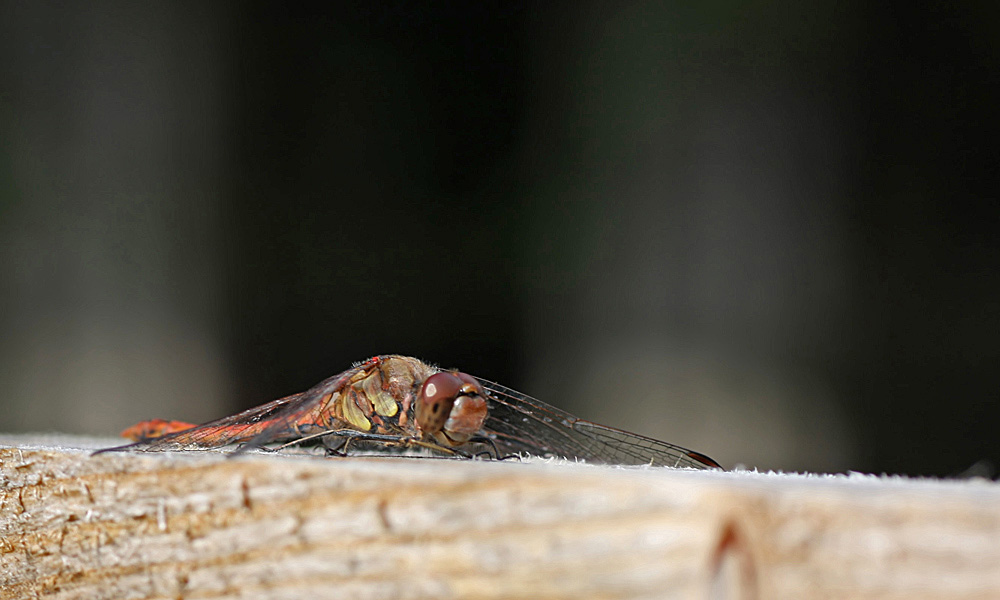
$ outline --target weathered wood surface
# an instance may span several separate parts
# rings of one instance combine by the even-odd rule
[[[611,468],[569,464],[370,458],[335,459],[252,455],[230,460],[216,453],[160,455],[114,454],[91,457],[88,452],[109,440],[64,439],[46,447],[35,437],[0,437],[0,598],[577,598],[1000,598],[1000,485],[984,481],[942,482],[856,476],[838,477]]]

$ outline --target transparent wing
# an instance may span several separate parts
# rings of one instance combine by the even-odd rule
[[[212,449],[243,442],[250,448],[273,442],[289,441],[326,426],[327,418],[321,413],[325,410],[324,401],[330,393],[340,391],[356,373],[371,366],[366,363],[351,368],[320,383],[305,392],[288,396],[247,410],[240,413],[209,422],[189,429],[148,440],[99,451],[104,452],[124,450],[157,452]]]
[[[717,462],[702,454],[659,440],[586,421],[536,399],[491,381],[477,378],[489,395],[489,414],[484,425],[484,433],[494,442],[501,453],[524,453],[543,456],[556,456],[596,463],[628,465],[647,465],[704,469],[709,468],[722,468]]]
[[[282,416],[283,412],[297,400],[301,399],[304,394],[295,394],[247,410],[240,413],[206,423],[181,431],[127,445],[100,450],[104,452],[124,450],[157,452],[210,449],[247,441],[264,432],[272,429],[276,422],[282,422],[287,419]]]

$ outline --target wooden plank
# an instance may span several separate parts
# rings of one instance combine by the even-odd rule
[[[9,598],[521,598],[1000,598],[1000,487],[988,481],[920,481],[892,478],[680,471],[662,468],[613,468],[540,461],[502,462],[373,458],[340,459],[252,455],[230,460],[218,453],[88,455],[110,440],[62,439],[53,445],[35,437],[0,437],[0,597]]]

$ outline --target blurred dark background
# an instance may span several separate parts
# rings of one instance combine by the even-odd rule
[[[998,126],[1000,11],[993,2],[901,9],[864,3],[701,3],[685,10],[666,3],[339,3],[317,10],[262,3],[3,2],[0,11],[0,431],[53,431],[113,435],[132,422],[156,416],[203,421],[297,391],[376,353],[407,353],[504,383],[583,416],[699,449],[729,466],[946,475],[1000,461]]]

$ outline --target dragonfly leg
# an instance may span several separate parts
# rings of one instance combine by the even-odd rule
[[[474,456],[459,449],[445,446],[416,437],[410,436],[400,436],[355,432],[350,438],[350,440],[361,440],[382,443],[388,446],[395,446],[403,448],[412,447],[417,447],[427,449],[435,452],[470,459]]]
[[[350,454],[351,444],[359,441],[403,448],[412,447],[420,447],[436,452],[469,459],[479,456],[458,449],[444,446],[415,437],[364,432],[348,429],[327,429],[313,432],[285,443],[272,449],[268,448],[260,448],[269,452],[276,452],[286,448],[320,438],[322,444],[326,449],[326,455],[344,457]],[[485,453],[492,458],[498,454],[495,446],[490,439],[482,438],[481,442],[490,444],[493,448],[493,454]]]
[[[499,461],[511,460],[515,460],[519,462],[523,459],[522,454],[507,454],[505,455],[499,456],[495,459]]]
[[[417,447],[427,449],[437,453],[449,455],[460,458],[471,459],[483,456],[492,459],[499,457],[499,452],[494,442],[487,438],[474,438],[469,441],[489,445],[493,451],[489,450],[473,453],[461,449],[445,446],[416,437],[410,436],[399,436],[350,431],[346,438],[346,443],[340,450],[344,455],[348,454],[347,447],[352,441],[357,440],[381,443],[387,446],[395,446],[403,448],[410,447]]]
[[[343,441],[342,445],[334,452],[342,457],[346,457],[350,455],[350,450],[349,450],[351,443],[355,438],[353,435],[342,437]],[[335,437],[341,437],[340,435]]]
[[[337,429],[339,430],[327,429],[315,431],[308,434],[285,443],[274,449],[279,450],[295,445],[298,445],[315,440],[319,439],[321,443],[329,448],[332,443],[330,438],[339,438],[345,440],[350,439],[360,433],[353,430]],[[335,449],[343,446],[344,442],[334,445]]]
[[[428,442],[418,438],[408,436],[399,438],[395,444],[404,447],[419,447],[446,454],[457,456],[464,458],[471,458],[471,455],[455,448],[446,447],[432,442]]]
[[[349,444],[351,438],[347,437],[332,435],[327,435],[322,438],[322,444],[325,450],[326,456],[332,456],[343,457],[347,456],[347,451]]]
[[[423,447],[435,451],[453,454],[458,454],[464,457],[469,457],[467,454],[410,436],[403,436],[363,432],[347,429],[317,431],[279,446],[274,450],[279,450],[308,441],[320,438],[327,451],[328,455],[339,456],[349,456],[351,444],[358,441],[375,443],[387,446],[410,447]]]
[[[494,440],[485,436],[476,436],[469,439],[467,443],[474,444],[480,444],[488,446],[488,449],[474,453],[471,457],[478,457],[483,456],[490,459],[497,460],[502,460],[498,449]]]
[[[494,439],[487,436],[475,436],[468,441],[468,443],[475,443],[485,445],[489,447],[487,450],[476,452],[472,457],[485,457],[494,460],[500,461],[514,459],[521,460],[521,455],[517,454],[512,454],[502,455],[499,450]]]

